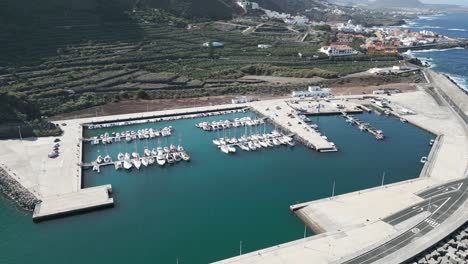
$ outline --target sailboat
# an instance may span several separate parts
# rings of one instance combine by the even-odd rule
[[[108,155],[107,154],[104,158],[104,162],[107,163],[108,163],[112,162],[112,158]]]
[[[230,153],[229,148],[227,145],[221,145],[220,149],[222,149],[220,150],[226,154],[229,154]]]
[[[156,163],[157,161],[158,165],[162,166],[165,165],[166,161],[166,158],[165,160],[164,155],[162,151],[159,151],[156,158]]]
[[[130,158],[130,154],[128,153],[126,153],[124,157],[124,160],[123,167],[127,170],[131,169],[132,165],[133,166]]]
[[[135,168],[140,169],[141,165],[142,165],[142,163],[138,154],[137,153],[137,157],[136,157],[132,160],[133,162],[133,166],[134,164]]]
[[[147,157],[143,157],[142,159],[141,157],[141,162],[146,168],[148,166],[149,162]]]
[[[123,165],[122,161],[119,161],[115,163],[115,170],[120,170],[123,166]]]

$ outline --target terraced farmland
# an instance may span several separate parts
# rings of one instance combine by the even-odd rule
[[[6,52],[0,59],[0,90],[23,93],[38,104],[44,115],[50,115],[83,109],[92,106],[135,98],[144,90],[149,98],[193,97],[212,94],[238,93],[244,91],[249,92],[270,90],[258,82],[238,79],[249,73],[244,70],[252,65],[263,64],[276,70],[270,73],[279,76],[310,77],[317,75],[323,77],[340,76],[378,66],[392,65],[397,58],[386,58],[378,62],[369,62],[370,58],[363,56],[357,61],[331,61],[318,53],[318,46],[291,40],[290,33],[283,39],[265,34],[242,34],[239,30],[224,31],[217,28],[211,23],[199,23],[190,27],[169,21],[159,22],[150,22],[144,19],[146,12],[133,12],[128,22],[103,23],[91,15],[75,16],[37,25],[34,30],[14,33],[3,33],[6,41],[0,42],[0,48]],[[213,41],[224,43],[222,48],[203,47],[203,43]],[[258,49],[257,44],[273,44],[272,49]]]

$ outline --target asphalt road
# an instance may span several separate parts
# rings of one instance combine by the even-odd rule
[[[380,259],[398,250],[411,243],[418,238],[423,236],[439,226],[468,199],[468,178],[445,184],[441,186],[435,187],[418,194],[424,201],[411,207],[407,208],[388,217],[383,220],[389,224],[395,225],[404,221],[422,212],[427,211],[431,213],[431,215],[408,231],[393,239],[361,255],[342,263],[348,264],[363,263],[371,263]]]

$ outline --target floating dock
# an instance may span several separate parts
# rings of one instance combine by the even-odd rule
[[[101,186],[83,189],[77,192],[59,195],[43,198],[41,203],[36,206],[33,213],[33,222],[39,222],[45,220],[71,215],[102,208],[113,207],[114,203],[112,196],[112,188],[110,184]]]

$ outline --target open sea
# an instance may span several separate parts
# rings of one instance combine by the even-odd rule
[[[424,62],[428,62],[434,70],[445,73],[453,79],[459,86],[468,91],[468,49],[460,48],[454,48],[456,49],[438,50],[412,51],[410,53]],[[468,13],[450,13],[452,14],[447,14],[432,16],[421,16],[418,20],[410,21],[405,27],[410,28],[415,31],[427,30],[437,32],[446,36],[460,38],[468,38]]]
[[[105,146],[85,144],[85,161],[94,160],[98,154],[110,154],[114,159],[120,151],[131,152],[137,149],[141,154],[146,146],[152,148],[159,145],[182,144],[192,157],[191,161],[161,168],[156,165],[136,171],[115,171],[113,167],[103,168],[100,174],[88,169],[83,173],[85,187],[112,183],[115,208],[33,224],[30,213],[18,211],[11,201],[0,197],[0,264],[32,263],[113,264],[144,263],[184,263],[202,264],[238,255],[240,242],[244,253],[302,238],[305,225],[288,209],[291,204],[324,198],[331,195],[333,182],[336,182],[335,194],[342,194],[380,185],[384,171],[386,184],[417,178],[422,168],[420,157],[428,155],[430,150],[429,141],[434,138],[432,134],[392,117],[370,113],[360,114],[359,118],[384,131],[387,139],[381,141],[349,124],[340,116],[312,117],[313,122],[319,125],[322,132],[337,145],[340,151],[336,153],[318,153],[298,144],[293,148],[281,147],[253,152],[240,152],[227,156],[213,145],[212,139],[221,136],[223,132],[205,132],[195,127],[197,122],[225,119],[243,116],[253,116],[252,112],[228,115],[86,131],[87,137],[108,131],[117,132],[151,127],[156,128],[172,125],[175,130],[171,137],[130,143],[123,142]],[[243,127],[226,131],[227,136],[239,136],[246,131]],[[274,130],[272,124],[254,129],[260,132]]]

